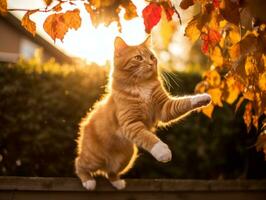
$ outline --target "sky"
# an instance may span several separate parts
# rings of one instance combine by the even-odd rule
[[[36,13],[31,16],[31,19],[36,22],[37,28],[37,33],[53,44],[67,54],[71,56],[79,57],[89,62],[95,62],[100,65],[104,65],[107,61],[112,60],[113,54],[113,45],[115,37],[119,35],[130,45],[135,45],[144,41],[148,34],[146,34],[142,17],[138,17],[128,21],[124,20],[122,16],[124,12],[121,12],[122,33],[119,32],[115,23],[113,23],[108,27],[100,25],[96,28],[93,27],[91,23],[90,18],[86,10],[81,6],[80,6],[82,22],[80,27],[77,31],[73,30],[68,31],[63,41],[57,40],[54,42],[43,29],[42,25],[49,13]],[[169,52],[163,52],[162,56],[167,60],[170,53],[181,60],[186,60],[188,55],[188,54],[183,53],[188,51],[190,47],[186,39],[184,39],[184,27],[180,27],[180,28],[175,35],[173,42],[169,47]],[[24,8],[28,9],[41,8],[45,8],[45,3],[41,0],[8,0],[8,8]],[[141,12],[146,5],[145,0],[132,0],[135,5],[137,5],[137,11],[139,16],[141,16]],[[21,19],[25,12],[19,11],[17,12],[11,12]],[[175,1],[176,6],[178,6],[178,1]],[[64,9],[68,9],[68,7],[63,7]]]

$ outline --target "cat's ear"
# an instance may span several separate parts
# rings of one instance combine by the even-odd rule
[[[150,34],[143,43],[146,47],[152,47],[152,39]]]
[[[121,54],[120,53],[124,48],[128,47],[128,46],[124,40],[120,37],[117,36],[115,39],[114,43],[115,53],[115,54],[119,55],[117,54]]]

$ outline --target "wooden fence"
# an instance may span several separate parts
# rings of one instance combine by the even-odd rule
[[[266,200],[266,180],[228,180],[224,181],[210,180],[194,180],[148,179],[131,179],[127,180],[127,189],[120,191],[113,189],[107,181],[102,179],[98,180],[96,190],[91,192],[82,188],[80,181],[76,178],[51,178],[29,177],[0,177],[0,200],[95,200],[156,200],[170,200],[174,199],[179,200]]]

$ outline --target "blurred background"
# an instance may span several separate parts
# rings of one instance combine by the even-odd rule
[[[43,13],[32,15],[33,20],[37,22],[37,34],[34,38],[19,24],[24,12],[12,12],[0,18],[0,176],[75,176],[73,163],[76,153],[76,140],[80,120],[104,92],[105,86],[112,61],[114,38],[118,35],[122,36],[128,44],[134,45],[143,41],[146,37],[142,18],[138,17],[130,21],[122,21],[122,30],[120,34],[114,22],[108,28],[101,25],[96,28],[92,27],[89,17],[81,9],[82,21],[82,27],[77,31],[68,31],[63,43],[59,41],[53,42],[43,30],[42,23],[47,15]],[[215,108],[212,120],[201,113],[193,113],[173,126],[157,130],[159,137],[169,145],[173,153],[173,160],[166,164],[160,163],[153,159],[148,153],[141,151],[135,166],[125,177],[130,178],[170,178],[193,179],[259,179],[266,178],[266,163],[262,152],[257,152],[254,146],[258,132],[253,128],[248,134],[242,118],[244,107],[234,112],[234,105],[225,105],[221,108]],[[159,65],[165,86],[171,94],[176,95],[193,94],[195,86],[201,79],[205,70],[209,68],[210,62],[201,52],[199,43],[192,44],[184,35],[184,27],[197,11],[197,6],[183,12],[179,10],[183,25],[179,24],[177,17],[171,22],[167,24],[165,16],[154,30],[152,34],[154,48],[160,61]],[[30,0],[26,3],[18,0],[9,1],[9,8],[38,8],[45,5],[42,1]],[[138,8],[139,17],[146,4],[141,0],[134,1]],[[181,1],[176,1],[177,6]]]

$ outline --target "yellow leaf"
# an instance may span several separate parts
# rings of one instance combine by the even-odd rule
[[[210,57],[213,62],[215,66],[222,66],[223,64],[223,57],[221,51],[221,50],[217,45],[212,52],[211,50]]]
[[[7,0],[0,0],[0,14],[5,14],[7,11]]]
[[[228,37],[229,35],[230,41],[233,43],[231,44],[235,44],[237,43],[241,40],[240,29],[239,27],[233,26],[231,30],[230,31]]]
[[[96,8],[108,7],[114,4],[115,2],[115,0],[90,0],[90,3]]]
[[[221,107],[223,106],[221,98],[222,96],[222,91],[218,88],[212,88],[214,89],[210,89],[206,92],[211,95],[213,104],[216,105],[220,106]]]
[[[206,77],[206,81],[208,82],[210,86],[215,87],[216,87],[220,86],[221,82],[221,78],[219,73],[215,70],[211,70],[211,71],[206,72],[204,76]]]
[[[34,36],[35,36],[36,30],[36,26],[35,22],[34,22],[30,19],[30,15],[36,12],[36,10],[34,11],[27,11],[25,15],[23,17],[21,23],[22,26]]]
[[[163,13],[159,26],[160,30],[160,35],[162,39],[163,47],[164,48],[166,49],[169,45],[172,39],[174,33],[176,29],[176,22],[170,21],[168,21],[165,14]]]
[[[208,83],[206,81],[202,81],[198,83],[195,88],[195,92],[198,93],[202,93],[207,91],[208,87]]]
[[[214,109],[214,105],[213,104],[209,104],[208,106],[202,108],[202,112],[207,116],[210,118],[212,118],[212,114]]]
[[[199,16],[195,16],[188,24],[185,30],[185,36],[186,36],[192,41],[190,42],[195,42],[200,36],[201,32],[198,28],[198,26],[197,28],[198,24]]]
[[[225,99],[227,103],[232,104],[238,97],[240,93],[240,90],[235,79],[231,76],[230,76],[226,78],[226,81],[228,92],[226,99]]]
[[[257,71],[257,66],[256,68],[257,63],[256,59],[252,56],[247,56],[245,64],[245,71],[247,75],[251,75],[256,73]]]
[[[258,82],[260,90],[265,91],[266,91],[266,72],[264,72],[264,73],[259,75],[259,81]]]
[[[64,36],[69,29],[72,28],[76,30],[80,27],[81,23],[81,19],[79,13],[80,13],[79,9],[76,9],[72,11],[68,11],[65,13],[61,13],[57,14],[57,13],[51,15],[47,17],[43,25],[44,29],[49,36],[55,41],[57,39],[61,39],[59,40],[63,41]]]

